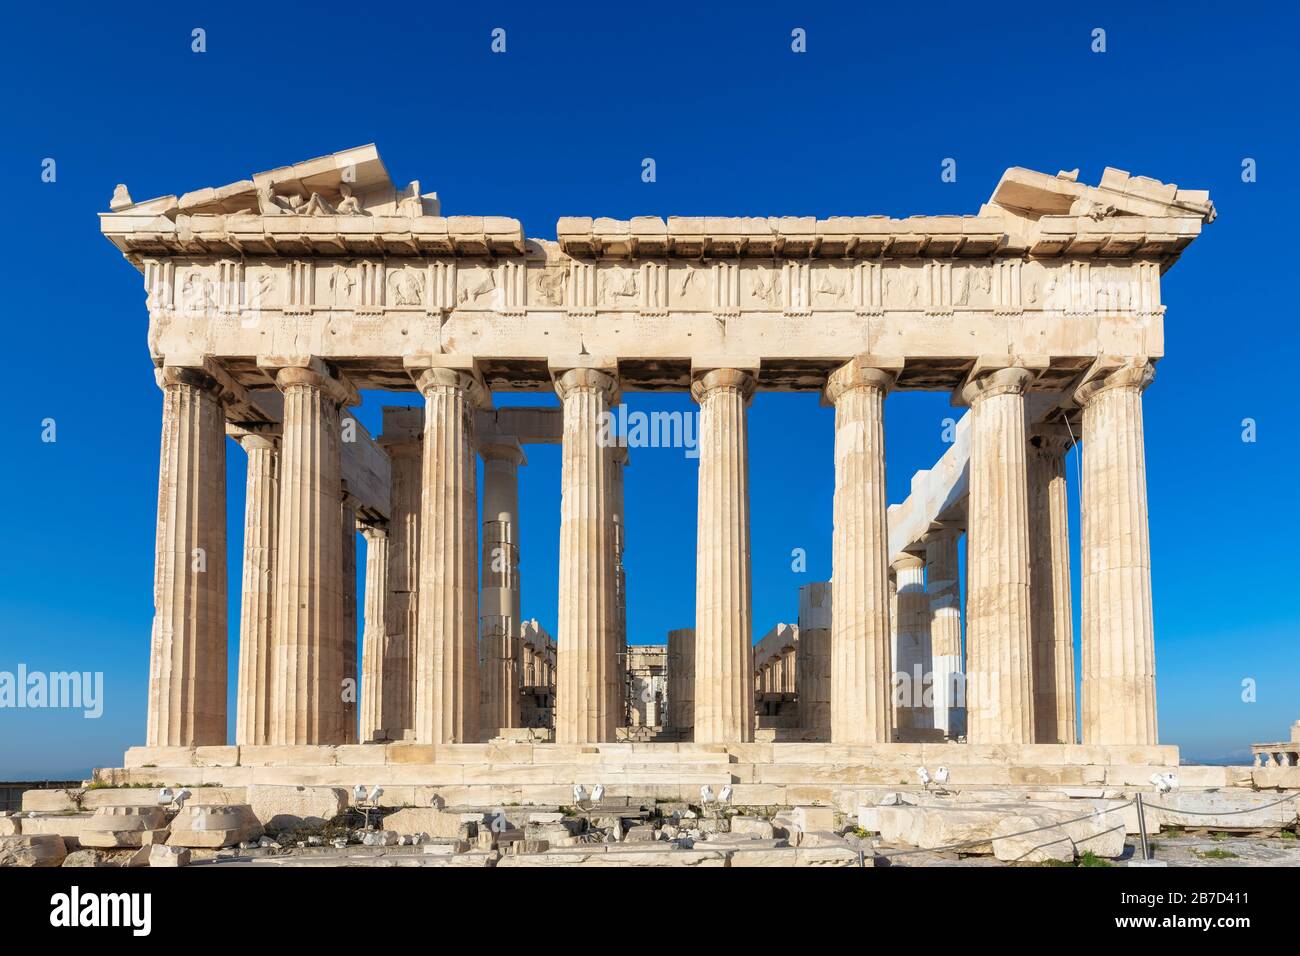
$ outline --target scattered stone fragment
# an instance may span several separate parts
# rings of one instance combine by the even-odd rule
[[[189,848],[164,845],[155,845],[150,848],[149,863],[150,867],[178,867],[190,865],[191,855]]]
[[[0,837],[0,866],[53,867],[59,867],[67,856],[67,850],[62,837],[50,834],[38,834],[36,835],[17,835]]]

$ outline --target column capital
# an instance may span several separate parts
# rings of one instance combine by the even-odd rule
[[[1035,376],[1030,369],[1019,366],[996,368],[982,368],[977,364],[954,397],[958,400],[956,404],[972,407],[985,398],[1000,395],[1012,394],[1021,395],[1027,391]]]
[[[403,360],[405,369],[415,383],[419,393],[426,397],[431,390],[438,387],[451,387],[467,392],[474,408],[488,407],[491,403],[491,394],[484,381],[477,360],[471,356],[448,354],[406,355]]]
[[[823,391],[823,402],[833,406],[842,395],[855,388],[874,388],[886,393],[892,389],[903,366],[902,359],[883,356],[861,355],[851,359],[830,373]]]
[[[155,380],[158,386],[164,390],[170,386],[185,386],[194,388],[207,393],[217,400],[225,403],[231,396],[219,381],[204,368],[199,366],[187,366],[165,365],[154,370]]]
[[[465,392],[472,407],[476,408],[483,407],[489,403],[487,390],[477,370],[470,371],[446,367],[429,367],[413,375],[419,394],[427,397],[430,392],[438,388],[452,388]]]
[[[757,384],[755,376],[750,370],[735,368],[715,368],[706,370],[692,370],[691,396],[698,403],[711,392],[718,389],[733,389],[740,392],[746,403],[751,399]]]
[[[368,543],[375,540],[388,538],[388,527],[387,522],[368,520],[357,520],[358,531],[361,533]]]
[[[226,431],[227,435],[232,438],[242,447],[245,452],[262,451],[277,451],[279,447],[279,435],[271,432],[259,432],[242,429],[233,429],[228,425]]]
[[[273,376],[277,388],[282,391],[294,387],[303,386],[320,390],[340,407],[353,406],[360,403],[360,397],[353,384],[322,359],[315,356],[278,356],[258,355],[257,360],[258,367]]]
[[[1029,444],[1030,451],[1049,460],[1063,457],[1075,443],[1075,437],[1067,426],[1058,424],[1039,424],[1031,429]]]
[[[1155,368],[1153,364],[1145,359],[1139,357],[1116,368],[1095,367],[1086,372],[1082,382],[1075,388],[1073,395],[1074,401],[1081,407],[1085,407],[1101,392],[1116,388],[1134,389],[1141,393],[1154,380]]]
[[[622,393],[615,368],[579,367],[552,367],[551,371],[556,391],[562,401],[574,392],[583,390],[604,392],[609,403],[614,404]]]
[[[929,529],[918,539],[918,543],[925,546],[937,541],[955,540],[961,537],[965,530],[961,523],[956,521],[936,521],[931,523]]]
[[[923,569],[925,564],[924,559],[910,552],[902,552],[891,560],[890,565],[890,569],[896,574],[903,571],[911,571]]]
[[[499,438],[495,440],[480,443],[477,448],[479,455],[485,460],[499,460],[506,461],[518,466],[527,464],[527,458],[519,442],[513,439]]]

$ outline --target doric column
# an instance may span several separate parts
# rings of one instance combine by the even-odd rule
[[[623,557],[625,547],[624,470],[629,461],[628,451],[624,444],[613,444],[610,448],[609,480],[610,552],[613,594],[610,635],[615,666],[612,676],[614,700],[621,704],[616,709],[616,717],[619,724],[625,723],[627,715],[627,670],[628,656],[626,614],[626,580]]]
[[[1028,494],[1031,570],[1031,604],[1035,738],[1038,743],[1075,743],[1076,732],[1073,636],[1067,490],[1064,457],[1070,445],[1069,434],[1043,427],[1030,439],[1028,451]]]
[[[1083,744],[1149,745],[1158,743],[1155,697],[1154,645],[1142,406],[1142,392],[1153,379],[1154,369],[1144,362],[1131,364],[1083,385],[1074,396],[1083,409],[1081,514],[1082,550],[1082,646]]]
[[[501,728],[520,727],[520,681],[518,648],[521,632],[520,604],[518,498],[518,467],[527,461],[517,441],[501,441],[480,445],[479,452],[483,459],[484,477],[482,568],[480,599],[480,621],[482,668],[482,728],[486,739],[496,736]]]
[[[694,723],[695,653],[693,628],[670,630],[667,635],[668,655],[668,721],[677,733],[678,739],[687,740],[691,738]]]
[[[485,395],[480,378],[469,368],[433,367],[420,373],[417,385],[425,400],[423,454],[418,632],[416,663],[415,737],[419,742],[437,744],[474,742],[479,739],[478,558],[476,463],[474,448],[474,411]]]
[[[239,745],[266,745],[270,738],[274,578],[279,490],[278,440],[274,435],[245,432],[237,438],[247,455],[236,731],[235,743]]]
[[[930,629],[933,669],[933,692],[935,726],[943,730],[946,736],[952,737],[964,732],[964,720],[958,709],[958,687],[963,675],[959,569],[957,545],[961,530],[955,527],[943,527],[929,532],[924,539],[926,550],[926,590],[929,601]]]
[[[356,499],[344,489],[341,500],[341,524],[340,639],[343,655],[343,679],[350,692],[344,699],[344,730],[343,743],[356,744],[358,737],[358,657],[357,634],[358,630],[356,582],[357,578],[356,557],[356,538],[357,532]]]
[[[968,514],[967,693],[968,742],[974,743],[1030,743],[1034,742],[1030,618],[1025,393],[1032,374],[1024,368],[1005,368],[979,373],[963,387],[961,398],[972,408],[972,425]]]
[[[812,740],[828,741],[830,737],[831,603],[831,587],[829,582],[819,582],[799,587],[799,640],[797,645],[796,690],[798,696],[801,725],[813,734]]]
[[[383,430],[379,440],[390,459],[390,507],[387,598],[385,610],[386,648],[382,665],[381,726],[388,740],[414,739],[415,666],[418,620],[420,517],[422,498],[423,409],[418,407],[384,407],[383,412]]]
[[[615,376],[593,367],[557,370],[555,386],[563,405],[563,425],[557,653],[556,738],[559,743],[588,743],[614,740],[619,700],[612,695],[617,667],[611,634],[614,602],[611,545],[608,413],[619,388]]]
[[[164,367],[155,374],[163,393],[163,406],[154,579],[154,616],[152,626],[146,744],[153,747],[226,744],[227,653],[225,422],[218,385],[199,368]]]
[[[366,541],[366,552],[359,741],[366,742],[386,739],[384,723],[384,701],[387,692],[385,666],[387,658],[386,607],[388,592],[388,564],[389,538],[387,525],[380,523],[363,523],[360,530]]]
[[[835,488],[833,501],[831,651],[831,741],[838,743],[869,744],[890,742],[892,734],[890,683],[890,637],[883,403],[896,373],[873,366],[867,358],[851,360],[830,375],[824,397],[835,409]]]
[[[692,395],[699,404],[699,467],[697,529],[696,643],[694,739],[698,743],[732,743],[754,740],[754,704],[750,676],[753,672],[753,646],[746,409],[757,383],[747,371],[723,368],[707,372],[693,381]]]
[[[925,562],[915,554],[905,553],[895,558],[891,565],[895,573],[898,623],[895,650],[895,699],[898,703],[896,727],[900,730],[930,729],[934,726],[933,707],[925,703],[926,686],[933,674],[930,630],[929,625],[930,611],[925,582]]]
[[[279,368],[275,380],[283,395],[283,424],[280,458],[280,493],[275,578],[271,729],[271,743],[282,745],[342,743],[345,733],[344,679],[345,668],[342,621],[342,543],[340,406],[356,402],[356,393],[331,375],[320,360]]]

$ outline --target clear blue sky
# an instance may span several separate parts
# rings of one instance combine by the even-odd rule
[[[532,237],[553,237],[557,216],[975,213],[1007,166],[1071,170],[1096,183],[1105,164],[1211,192],[1220,216],[1165,278],[1167,355],[1145,400],[1161,736],[1192,758],[1220,758],[1283,735],[1300,713],[1294,363],[1297,347],[1292,239],[1296,220],[1295,11],[1263,4],[979,5],[722,4],[676,16],[669,6],[315,4],[294,13],[282,4],[17,5],[9,9],[0,42],[5,105],[3,250],[6,395],[0,493],[9,514],[0,557],[0,669],[104,671],[105,715],[96,721],[63,711],[0,711],[0,777],[83,774],[143,740],[161,395],[152,380],[141,279],[96,229],[118,181],[138,199],[236,181],[264,169],[375,141],[395,179],[440,192],[445,212],[518,216]],[[808,395],[759,395],[750,429],[755,635],[796,616],[796,586],[830,577],[832,415]],[[629,637],[647,643],[693,621],[695,462],[674,451],[640,451],[627,474]],[[533,448],[522,481],[523,612],[555,630],[559,451]],[[887,400],[889,497],[901,501],[912,473],[939,457],[947,395],[903,393]],[[230,581],[239,581],[244,455],[229,446]],[[631,395],[632,408],[690,408],[687,397]],[[376,431],[384,396],[369,393],[359,416]],[[231,692],[239,594],[231,588]],[[790,551],[807,549],[808,573],[791,573]],[[507,30],[507,53],[490,53],[490,31]],[[207,30],[207,53],[191,53],[192,28]],[[58,442],[41,443],[41,420],[57,420]],[[793,28],[807,29],[807,53],[790,51]],[[1107,30],[1107,53],[1090,52],[1093,28]],[[641,182],[642,158],[656,159],[658,182]],[[943,158],[957,159],[957,182],[940,181]],[[1241,182],[1245,157],[1258,161],[1258,182]],[[1258,421],[1258,442],[1240,440],[1245,417]],[[1257,702],[1241,701],[1242,679],[1257,680]],[[57,160],[57,182],[40,181],[44,158]]]

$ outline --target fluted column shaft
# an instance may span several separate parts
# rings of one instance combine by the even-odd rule
[[[894,374],[854,360],[836,370],[829,378],[825,397],[835,407],[835,486],[833,504],[831,619],[831,741],[838,743],[867,744],[890,742],[892,735],[890,684],[891,658],[883,405]]]
[[[366,541],[366,551],[359,740],[364,743],[384,738],[384,699],[387,692],[385,666],[387,655],[386,608],[388,592],[388,568],[389,536],[386,526],[375,524],[366,524],[360,529]]]
[[[341,526],[340,639],[343,655],[344,685],[351,690],[344,698],[344,743],[352,744],[358,741],[358,643],[356,541],[357,528],[355,501],[345,492],[341,504]]]
[[[610,639],[615,667],[611,677],[613,684],[610,692],[617,703],[616,718],[619,725],[626,723],[630,703],[627,699],[627,670],[626,581],[623,557],[625,542],[624,489],[623,470],[628,461],[627,448],[613,444],[610,448],[609,483],[610,553],[613,594],[611,613]]]
[[[479,707],[477,486],[473,412],[479,401],[480,387],[472,374],[449,368],[432,368],[421,374],[418,385],[425,399],[423,455],[418,633],[416,665],[415,737],[419,742],[436,744],[474,742],[480,737]]]
[[[964,388],[963,397],[971,406],[973,418],[969,493],[967,634],[968,638],[967,703],[968,739],[971,743],[1032,743],[1034,739],[1030,613],[1025,394],[1031,375],[1022,368],[1007,368],[983,374]]]
[[[154,616],[152,624],[146,742],[148,746],[222,745],[226,742],[227,651],[225,421],[216,384],[200,370],[165,366],[155,374],[163,393],[163,405],[154,578]]]
[[[694,721],[694,673],[695,661],[694,628],[669,630],[667,637],[669,661],[668,668],[668,721],[682,739],[690,739]]]
[[[608,471],[611,461],[608,444],[608,413],[617,391],[616,378],[597,369],[579,368],[567,370],[555,380],[563,411],[556,709],[556,738],[559,743],[588,743],[614,740],[619,704],[612,691],[617,669],[612,637],[614,592]]]
[[[930,610],[925,581],[925,561],[914,555],[905,553],[892,562],[897,584],[896,598],[898,619],[895,653],[895,696],[898,729],[928,729],[934,726],[933,703],[926,704],[926,688],[933,675],[931,639],[929,624]]]
[[[961,634],[961,612],[958,549],[959,530],[953,528],[945,528],[931,533],[925,538],[926,554],[926,589],[929,600],[931,645],[932,651],[935,725],[949,736],[957,734],[961,721],[953,711],[957,706],[957,688],[963,672]]]
[[[382,726],[388,739],[414,739],[414,707],[416,695],[415,659],[418,639],[420,522],[422,501],[422,441],[420,437],[397,442],[388,437],[390,410],[386,409],[385,434],[381,440],[389,455],[391,470],[390,480],[391,512],[389,526],[387,599],[385,609],[386,649],[383,661]]]
[[[1142,406],[1142,392],[1154,377],[1151,365],[1130,365],[1077,391],[1076,398],[1083,407],[1083,433],[1081,506],[1082,528],[1082,646],[1083,744],[1149,745],[1158,743],[1155,695],[1154,641]]]
[[[736,369],[717,369],[694,381],[691,393],[700,406],[696,592],[694,738],[696,743],[728,743],[753,741],[754,732],[752,596],[750,544],[746,408],[756,386],[752,375]]]
[[[1067,489],[1064,456],[1070,446],[1067,438],[1053,434],[1039,434],[1030,439],[1028,496],[1031,557],[1031,606],[1033,637],[1035,737],[1038,743],[1076,743],[1075,687]]]
[[[279,463],[277,438],[249,433],[240,437],[239,442],[247,454],[236,730],[235,743],[241,745],[266,745],[270,738],[274,579],[279,500]]]
[[[344,398],[337,382],[313,368],[290,367],[279,370],[276,381],[283,394],[283,426],[280,457],[281,474],[275,581],[271,727],[271,743],[283,745],[343,743],[344,737],[344,653],[341,622],[342,545],[340,404]]]
[[[831,585],[827,582],[819,582],[799,587],[799,639],[797,647],[796,684],[801,725],[813,734],[812,740],[829,741],[830,729],[831,611]]]
[[[518,644],[521,637],[518,518],[518,467],[525,459],[517,443],[507,444],[485,444],[478,450],[483,459],[484,481],[482,568],[480,599],[480,619],[482,667],[482,728],[486,737],[496,736],[500,728],[520,727],[520,680]]]

